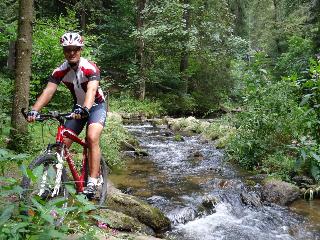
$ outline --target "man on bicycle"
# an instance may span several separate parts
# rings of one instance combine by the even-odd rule
[[[94,195],[96,191],[99,173],[101,153],[99,144],[101,135],[106,119],[106,108],[104,94],[99,86],[100,72],[96,65],[81,56],[81,54],[84,44],[83,38],[78,33],[68,32],[61,37],[60,41],[66,61],[55,70],[49,78],[47,85],[33,106],[28,114],[28,122],[34,122],[40,110],[49,103],[57,89],[58,86],[62,81],[70,91],[74,100],[73,117],[74,119],[66,121],[65,126],[76,134],[79,134],[87,123],[87,140],[89,148],[89,176],[87,185],[84,190],[84,194],[90,197]],[[72,139],[67,139],[66,144],[69,148],[72,143]]]

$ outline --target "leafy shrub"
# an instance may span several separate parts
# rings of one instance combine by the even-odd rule
[[[290,177],[296,172],[296,158],[291,156],[289,156],[285,153],[281,152],[277,152],[274,154],[268,155],[263,159],[262,160],[262,164],[261,169],[259,169],[261,172],[266,173],[274,177],[277,177],[284,180],[289,181],[290,181]]]
[[[77,195],[74,188],[71,186],[67,186],[69,193],[71,193],[69,199],[73,206],[66,208],[60,207],[66,200],[62,198],[48,202],[41,200],[38,196],[33,197],[31,202],[25,203],[21,201],[17,201],[22,191],[19,180],[12,178],[2,178],[0,179],[2,183],[0,187],[0,209],[1,213],[0,218],[0,239],[66,239],[69,233],[80,232],[86,236],[94,236],[93,229],[89,226],[93,223],[90,221],[94,216],[89,215],[88,212],[97,209],[92,203],[85,199],[85,195]],[[54,223],[58,214],[61,216],[66,216],[62,226],[56,226]],[[35,180],[42,176],[37,176],[36,169],[31,173]]]
[[[298,153],[290,148],[291,143],[310,131],[310,127],[307,123],[314,120],[315,117],[313,113],[306,114],[305,109],[299,105],[293,87],[285,81],[281,81],[276,83],[271,83],[252,90],[251,94],[247,96],[247,101],[243,112],[238,114],[234,123],[237,128],[237,132],[227,145],[227,151],[231,158],[247,169],[260,168],[264,160],[271,156],[287,154],[291,154],[295,155]]]
[[[183,95],[171,93],[166,93],[168,94],[162,94],[160,97],[160,101],[161,101],[164,108],[169,115],[178,116],[176,115],[190,114],[194,113],[197,105],[195,100],[194,97],[189,94],[185,94]]]
[[[117,98],[110,98],[110,110],[113,112],[121,112],[135,114],[141,114],[147,117],[153,117],[158,116],[164,113],[164,110],[162,106],[159,101],[157,101],[146,99],[142,101],[141,101],[129,96],[129,95],[124,94]]]
[[[106,126],[103,131],[100,142],[101,142],[102,151],[106,159],[109,166],[114,168],[118,168],[123,167],[124,163],[121,158],[120,152],[121,148],[121,145],[123,141],[131,141],[132,137],[129,136],[131,136],[123,126],[122,121],[122,119],[118,114],[108,113],[107,122],[106,121]]]
[[[11,112],[12,104],[13,88],[14,82],[13,77],[10,76],[6,74],[0,73],[0,87],[1,85],[0,92],[0,104],[1,114],[9,113]]]
[[[299,73],[307,68],[309,64],[309,59],[312,55],[313,49],[312,41],[309,39],[305,39],[299,36],[292,36],[288,41],[288,47],[287,51],[281,54],[277,61],[276,68],[275,68],[279,75],[285,76],[289,76],[295,73]]]
[[[313,177],[318,181],[320,181],[320,125],[319,118],[320,120],[320,92],[319,87],[320,65],[319,61],[311,60],[310,63],[309,72],[308,70],[309,75],[305,77],[300,77],[296,74],[289,77],[287,80],[291,81],[292,85],[296,87],[301,100],[300,105],[306,107],[306,113],[313,114],[317,117],[311,119],[305,123],[309,126],[312,130],[309,135],[300,139],[295,147],[300,153],[299,164],[305,168],[307,168]],[[303,72],[302,76],[306,75]]]
[[[230,126],[229,119],[227,118],[223,119],[223,117],[221,121],[216,121],[210,124],[203,132],[203,134],[207,139],[216,140],[215,144],[217,148],[224,148],[236,132],[236,130],[234,127]]]

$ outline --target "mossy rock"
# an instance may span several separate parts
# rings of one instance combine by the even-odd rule
[[[284,206],[287,205],[295,200],[299,197],[300,193],[299,188],[296,186],[290,183],[285,182],[280,180],[272,179],[265,179],[262,184],[263,186],[262,195],[262,199],[267,202],[272,203],[273,203]]]
[[[120,212],[115,211],[108,209],[100,209],[98,213],[99,216],[109,221],[107,223],[110,228],[119,230],[123,231],[144,233],[149,235],[153,235],[155,234],[153,230],[149,227],[144,224],[140,223],[137,219],[124,214]]]
[[[159,209],[152,206],[133,196],[121,193],[115,193],[108,196],[107,201],[107,205],[109,209],[123,213],[137,219],[142,223],[152,228],[156,232],[162,232],[170,229],[171,225],[170,226],[170,221]]]

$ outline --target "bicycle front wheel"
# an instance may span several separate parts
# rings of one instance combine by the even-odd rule
[[[90,200],[93,200],[99,207],[103,207],[105,203],[107,196],[107,184],[108,168],[106,163],[103,157],[101,157],[100,162],[99,176],[98,178],[97,191],[94,196],[90,197]],[[89,172],[89,164],[87,161],[86,170],[86,183],[87,185],[87,181]]]
[[[100,165],[100,180],[101,184],[98,187],[98,191],[100,196],[99,197],[99,207],[102,207],[105,203],[107,195],[107,184],[108,168],[105,160],[102,156],[101,158]]]
[[[56,225],[62,223],[64,212],[67,206],[67,200],[69,195],[65,185],[67,181],[67,177],[65,169],[61,164],[59,167],[58,163],[57,156],[52,154],[44,154],[32,161],[28,168],[27,173],[23,178],[21,184],[22,189],[23,187],[22,199],[26,202],[27,206],[32,204],[35,199],[39,203],[46,206],[46,208],[55,219]]]

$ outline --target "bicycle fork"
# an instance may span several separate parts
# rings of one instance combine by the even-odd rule
[[[56,171],[55,182],[53,190],[51,194],[51,197],[54,197],[58,195],[60,190],[61,184],[62,175],[63,165],[63,150],[61,150],[61,153],[56,152],[57,162],[55,165]],[[44,171],[40,185],[40,190],[38,194],[40,196],[41,196],[45,193],[46,189],[47,177],[48,173],[48,169]]]

